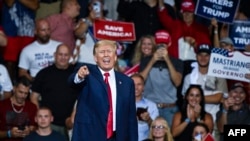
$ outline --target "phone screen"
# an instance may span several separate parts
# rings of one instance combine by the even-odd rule
[[[92,6],[93,6],[93,10],[95,11],[96,15],[96,17],[100,17],[101,7],[101,3],[97,1],[98,2],[94,2]]]

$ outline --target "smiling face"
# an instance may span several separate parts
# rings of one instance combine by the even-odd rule
[[[152,134],[154,138],[164,138],[164,137],[166,133],[166,128],[161,121],[162,120],[156,120],[152,126],[151,125],[152,130]]]
[[[117,60],[116,49],[116,43],[113,41],[106,40],[102,40],[98,42],[97,42],[94,47],[94,58],[98,66],[104,71],[109,71],[114,68],[115,65]]]
[[[200,104],[201,100],[201,94],[199,90],[200,89],[194,88],[192,88],[189,92],[187,96],[188,104],[190,104],[193,108],[196,104]]]
[[[150,38],[144,38],[141,45],[141,51],[143,54],[143,56],[148,56],[152,54],[153,52],[153,44]]]
[[[137,97],[140,98],[142,97],[142,95],[144,88],[144,80],[139,76],[135,76],[137,75],[130,77],[133,79],[135,87],[135,93],[136,99]]]
[[[235,105],[239,105],[243,103],[243,102],[246,98],[246,94],[244,90],[242,89],[244,88],[238,87],[234,89],[233,89],[229,92],[229,96],[234,98]]]

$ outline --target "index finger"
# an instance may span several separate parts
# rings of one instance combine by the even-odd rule
[[[88,67],[85,65],[83,66],[79,69],[88,70]]]

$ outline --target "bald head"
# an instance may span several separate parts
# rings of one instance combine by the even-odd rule
[[[55,64],[58,69],[67,69],[69,65],[70,55],[70,50],[68,46],[64,44],[60,44],[60,46],[59,44],[54,55],[55,59]]]
[[[38,42],[42,44],[45,44],[49,42],[50,38],[50,27],[48,22],[44,19],[38,19],[37,21],[36,19],[35,27],[36,25],[35,30],[35,34]]]

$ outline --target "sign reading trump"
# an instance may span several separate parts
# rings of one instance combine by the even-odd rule
[[[134,41],[135,39],[135,35],[134,24],[129,22],[119,22],[115,21],[101,20],[96,20],[94,23],[94,34],[95,38],[100,39],[105,39],[117,41]]]
[[[245,74],[248,73],[250,73],[250,54],[248,54],[241,52],[237,51],[231,52],[227,52],[229,51],[219,48],[214,48],[212,51],[210,59],[208,74],[209,75],[217,77],[225,78],[230,79],[243,81],[248,82],[250,82],[250,80],[245,78]]]
[[[212,18],[216,18],[217,20],[217,21],[229,23],[232,23],[240,1],[238,0],[198,0],[197,3],[195,12],[196,14],[205,18],[211,19]]]
[[[244,50],[246,45],[249,45],[250,43],[250,21],[234,21],[233,24],[230,25],[229,30],[229,36],[232,40],[233,38],[234,48],[237,49]]]

